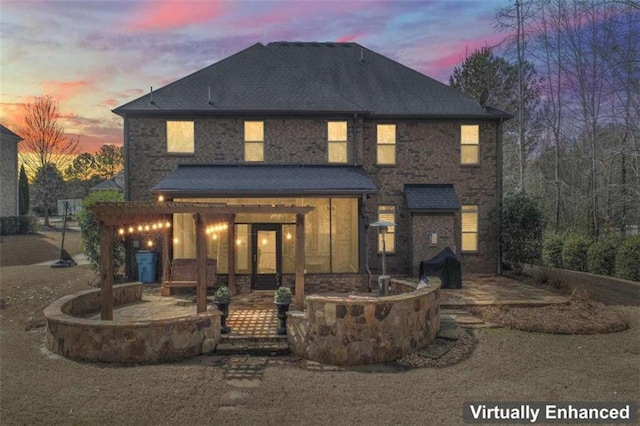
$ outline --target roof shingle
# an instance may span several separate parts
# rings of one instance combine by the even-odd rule
[[[460,209],[460,205],[456,193],[452,184],[405,184],[404,188],[404,192],[408,207],[410,211],[455,211]]]
[[[153,92],[153,98],[148,94],[115,109],[117,115],[129,112],[147,113],[152,112],[175,113],[298,113],[303,114],[324,113],[355,113],[391,116],[461,117],[483,119],[508,118],[507,114],[497,110],[483,109],[477,101],[448,86],[355,43],[304,43],[274,42],[265,46],[259,43]]]
[[[286,194],[293,195],[329,195],[373,193],[378,189],[361,166],[298,165],[249,165],[197,164],[195,165],[179,165],[175,171],[152,188],[154,193],[215,196],[231,194],[261,196]]]

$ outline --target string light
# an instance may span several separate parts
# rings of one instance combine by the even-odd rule
[[[133,233],[134,231],[134,229],[131,225],[128,229],[129,234],[130,233]]]
[[[125,231],[123,228],[120,228],[118,232],[119,235],[124,235]]]
[[[213,234],[212,238],[213,240],[217,240],[218,238],[217,234]]]
[[[165,199],[163,195],[159,195],[158,198],[158,202],[163,202]]]
[[[152,240],[150,240],[147,242],[147,246],[149,247],[152,247],[154,244]]]

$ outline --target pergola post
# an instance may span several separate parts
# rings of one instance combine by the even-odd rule
[[[163,240],[162,259],[162,273],[163,271],[162,280],[163,283],[169,280],[170,267],[169,254],[169,245],[170,231],[166,228],[165,231],[162,235]]]
[[[228,247],[227,253],[228,251],[228,287],[230,291],[233,295],[237,294],[236,281],[235,268],[236,270],[236,260],[235,255],[236,251],[235,249],[236,245],[235,238],[235,214],[229,215],[228,224],[228,241],[227,245]]]
[[[100,265],[101,277],[101,289],[100,293],[101,299],[101,320],[113,320],[113,284],[114,278],[113,267],[113,247],[114,227],[103,222],[99,222],[101,240],[100,238],[101,261]]]
[[[296,218],[296,229],[295,258],[295,304],[299,310],[304,308],[304,296],[305,278],[304,274],[305,266],[305,218],[304,214],[297,213]]]
[[[196,238],[197,279],[196,286],[196,295],[197,313],[206,312],[207,308],[207,302],[206,298],[207,294],[207,244],[205,232],[205,225],[204,218],[199,214],[194,214]]]

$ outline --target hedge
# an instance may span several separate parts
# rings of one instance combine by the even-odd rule
[[[620,278],[636,281],[640,281],[640,236],[633,236],[625,239],[619,246],[616,257],[615,270],[615,275]]]
[[[19,216],[8,216],[0,217],[0,235],[6,235],[25,234],[37,232],[39,228],[37,217],[26,215],[21,215]]]
[[[562,257],[563,243],[563,239],[560,235],[551,233],[544,235],[543,241],[542,252],[542,258],[543,264],[550,267],[559,268],[563,268]]]
[[[587,254],[588,271],[591,273],[601,275],[613,275],[615,267],[616,255],[616,249],[619,241],[611,239],[595,241],[589,248]]]
[[[573,235],[566,238],[563,245],[562,254],[562,262],[564,268],[583,272],[587,272],[588,251],[592,241],[589,237],[579,234]]]

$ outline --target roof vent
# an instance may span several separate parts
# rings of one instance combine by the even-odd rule
[[[361,47],[360,57],[360,61],[363,62],[364,60],[364,48]]]
[[[155,104],[153,97],[153,88],[151,85],[150,90],[150,101],[149,103],[153,105]]]
[[[209,86],[208,89],[208,103],[209,105],[213,105],[211,94],[211,86]]]

